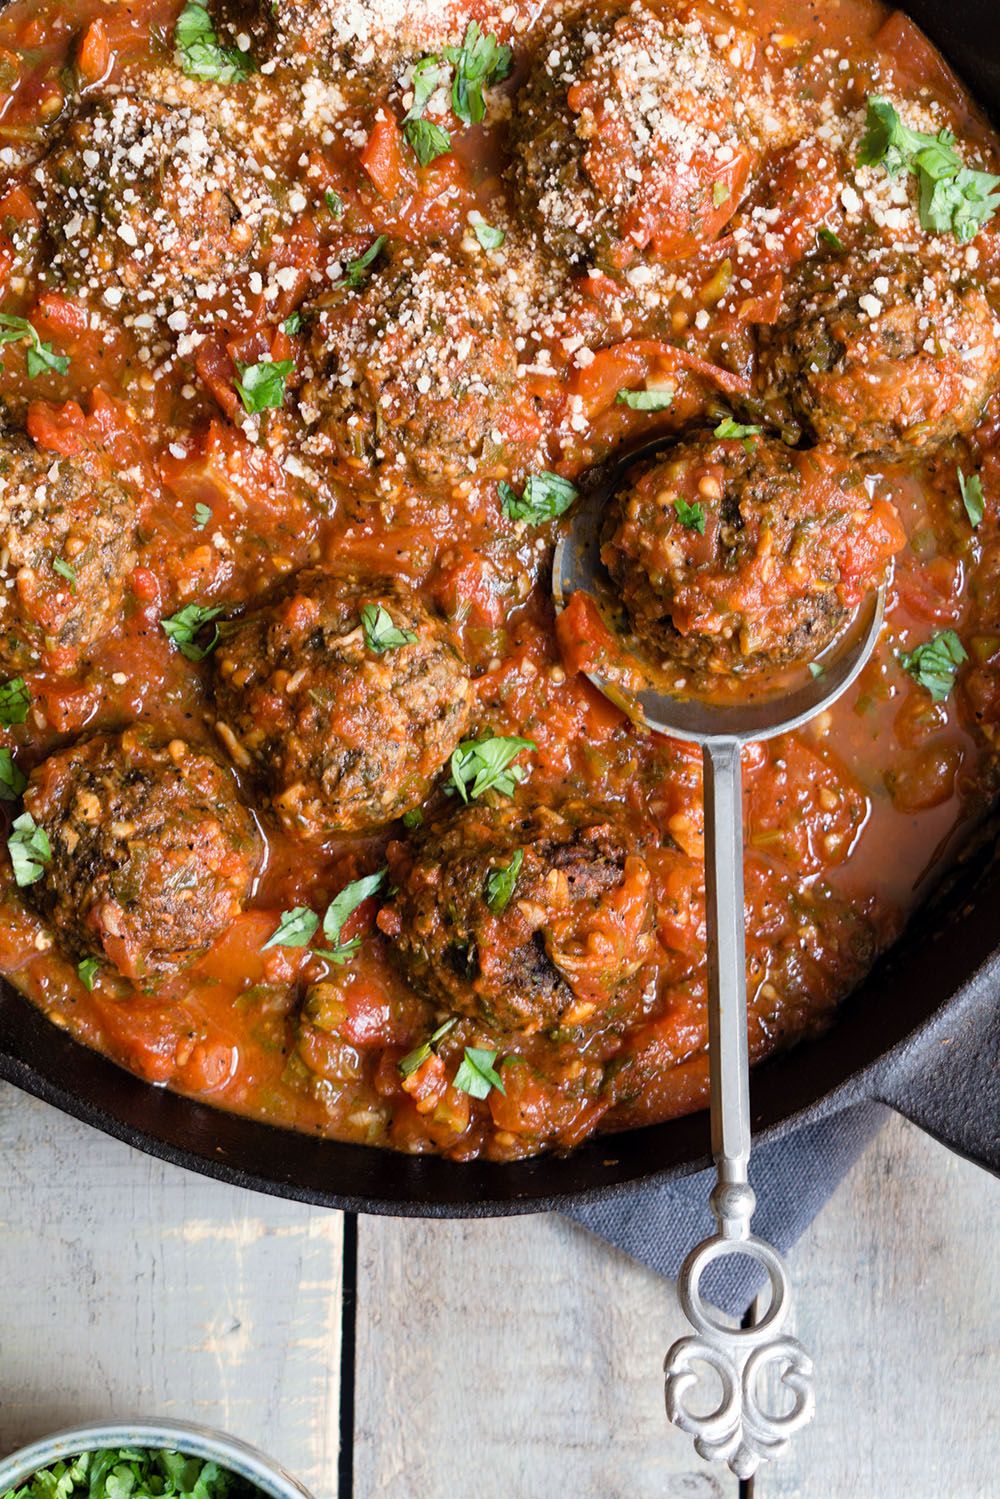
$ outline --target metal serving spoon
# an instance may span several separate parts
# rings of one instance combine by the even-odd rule
[[[750,1477],[761,1462],[777,1455],[815,1412],[812,1359],[797,1340],[781,1332],[792,1305],[789,1279],[780,1253],[750,1231],[756,1199],[747,1177],[751,1143],[745,947],[741,758],[742,746],[796,729],[835,701],[855,680],[872,653],[881,631],[885,585],[869,597],[847,634],[825,652],[822,673],[805,685],[766,700],[720,705],[654,690],[625,691],[597,673],[587,673],[597,687],[655,731],[700,745],[703,754],[712,1151],[718,1176],[709,1201],[719,1228],[687,1256],[678,1278],[678,1301],[697,1334],[677,1340],[665,1357],[666,1405],[669,1420],[694,1437],[695,1448],[705,1459],[725,1461],[739,1478]],[[575,591],[586,590],[612,619],[621,612],[600,556],[602,514],[635,461],[669,446],[669,438],[634,451],[592,477],[576,507],[569,532],[557,546],[553,564],[553,594],[560,612]],[[770,1304],[756,1326],[728,1326],[701,1296],[700,1281],[709,1264],[738,1255],[760,1264],[770,1283]],[[696,1414],[687,1401],[699,1383],[699,1366],[711,1368],[721,1383],[722,1397],[709,1414]],[[791,1410],[774,1414],[766,1408],[765,1374],[792,1395]]]

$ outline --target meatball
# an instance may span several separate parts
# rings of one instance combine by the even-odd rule
[[[979,284],[955,279],[947,267],[904,255],[878,254],[810,263],[786,292],[783,312],[772,328],[761,328],[761,371],[766,397],[780,421],[799,423],[811,438],[854,454],[898,455],[925,451],[973,427],[1000,374],[1000,327]]]
[[[57,657],[56,665],[66,666],[117,620],[127,577],[135,563],[135,505],[132,495],[95,462],[40,451],[23,435],[13,434],[0,438],[0,582],[0,668],[14,673],[34,667],[43,655]]]
[[[173,107],[125,94],[83,105],[35,173],[40,189],[44,228],[50,243],[48,278],[85,294],[99,292],[107,306],[138,305],[152,310],[189,309],[195,288],[217,292],[250,257],[273,225],[276,213],[270,191],[258,170],[228,147],[203,115],[188,107]]]
[[[390,879],[399,892],[379,914],[378,925],[391,940],[395,957],[416,988],[442,1007],[475,1018],[493,1030],[530,1032],[559,1025],[603,1024],[624,1014],[637,996],[638,974],[653,952],[653,916],[649,870],[641,855],[639,833],[625,822],[621,812],[582,804],[524,809],[510,802],[474,805],[429,826],[408,844],[389,845]]]
[[[452,39],[450,21],[457,8],[452,0],[404,0],[393,7],[392,22],[385,21],[379,0],[298,0],[266,0],[262,10],[274,26],[281,49],[307,56],[311,63],[331,63],[383,77],[408,54],[416,54],[428,48],[434,50]]]
[[[303,388],[299,409],[311,431],[306,447],[315,455],[330,457],[349,470],[434,480],[452,479],[500,458],[504,439],[498,428],[517,376],[517,356],[494,283],[481,265],[456,261],[443,252],[397,245],[371,263],[363,289],[352,285],[350,273],[309,314],[311,363],[315,375]]]
[[[715,673],[739,674],[812,657],[830,643],[868,587],[877,582],[885,563],[905,541],[895,510],[886,500],[871,500],[860,475],[830,450],[793,451],[780,441],[760,436],[727,441],[698,436],[685,440],[639,473],[613,502],[602,557],[618,587],[637,638],[676,664]]]
[[[748,179],[754,158],[736,74],[703,27],[633,4],[615,3],[596,15],[590,9],[557,19],[541,39],[530,75],[513,102],[514,187],[529,224],[539,224],[546,243],[573,262],[593,260],[608,270],[623,269],[644,251],[659,261],[686,254],[714,238],[733,215]]]
[[[467,669],[453,648],[443,627],[408,590],[387,582],[357,583],[315,571],[300,576],[291,595],[230,625],[215,658],[218,730],[237,762],[256,771],[284,828],[305,839],[382,824],[420,805],[433,779],[459,742],[469,717],[471,693]]]
[[[232,775],[212,757],[176,739],[166,742],[140,726],[119,735],[99,735],[53,754],[30,774],[24,806],[48,837],[52,852],[40,881],[30,887],[30,897],[53,927],[60,945],[75,958],[91,955],[110,962],[125,976],[136,981],[171,970],[210,945],[239,912],[250,891],[260,861],[261,842],[251,816],[239,800]]]

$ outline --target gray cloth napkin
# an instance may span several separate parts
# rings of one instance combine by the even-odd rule
[[[753,1231],[785,1254],[799,1238],[888,1118],[889,1110],[878,1104],[864,1104],[845,1110],[752,1151],[749,1175],[759,1201],[753,1222]],[[708,1169],[673,1182],[641,1184],[616,1197],[566,1211],[566,1216],[667,1278],[676,1279],[682,1261],[692,1247],[713,1232],[715,1225],[708,1204],[715,1173]],[[742,1318],[766,1278],[752,1262],[740,1258],[707,1270],[702,1283],[705,1295],[726,1312]]]

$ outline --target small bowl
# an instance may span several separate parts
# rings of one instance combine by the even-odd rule
[[[313,1499],[310,1491],[274,1461],[244,1442],[225,1434],[192,1423],[164,1420],[113,1423],[96,1422],[65,1430],[41,1439],[0,1460],[0,1495],[24,1482],[40,1469],[82,1452],[121,1447],[176,1450],[186,1455],[213,1461],[252,1482],[270,1499]]]

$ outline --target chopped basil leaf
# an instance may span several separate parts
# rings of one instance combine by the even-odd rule
[[[46,830],[37,825],[30,813],[24,812],[15,820],[7,843],[16,882],[21,888],[30,885],[42,877],[45,865],[51,860],[51,846]]]
[[[974,528],[979,526],[984,517],[985,503],[981,480],[978,474],[972,474],[967,479],[961,468],[957,469],[961,495],[969,521]]]
[[[215,649],[221,637],[218,625],[214,625],[212,637],[204,646],[198,644],[196,637],[203,628],[217,619],[222,612],[221,607],[211,607],[188,605],[172,616],[161,620],[161,627],[166,635],[187,659],[196,662],[201,661]]]
[[[825,668],[823,664],[815,661],[808,664],[810,673],[813,678],[817,679],[823,676],[825,672]]]
[[[76,593],[76,570],[72,565],[61,558],[53,559],[52,568],[55,573],[69,582],[72,592]]]
[[[415,642],[417,638],[416,632],[408,629],[401,629],[396,626],[388,612],[381,604],[365,604],[361,610],[361,619],[367,647],[376,654],[383,654],[387,652]]]
[[[251,366],[237,364],[240,378],[234,382],[246,413],[253,415],[268,409],[280,409],[284,403],[287,379],[294,369],[294,360],[282,360],[259,363]]]
[[[461,742],[453,753],[450,763],[452,785],[464,802],[476,799],[492,788],[504,795],[512,795],[518,783],[524,778],[524,767],[512,763],[523,750],[537,750],[536,744],[531,740],[515,737],[484,736],[478,740]]]
[[[837,234],[824,225],[819,227],[818,231],[818,235],[821,240],[832,248],[838,251],[843,251],[844,247],[843,243]]]
[[[634,410],[649,411],[659,411],[667,408],[672,404],[674,397],[674,390],[666,388],[661,389],[619,390],[615,401]]]
[[[737,423],[734,419],[727,417],[721,421],[714,430],[714,437],[721,439],[746,440],[762,433],[762,427],[758,425],[749,425]]]
[[[323,199],[325,206],[333,217],[338,218],[343,215],[344,207],[343,200],[338,192],[332,189],[329,189],[324,192]]]
[[[361,947],[360,937],[346,942],[341,941],[342,927],[363,902],[381,890],[388,872],[385,867],[375,873],[349,883],[329,903],[323,919],[323,937],[331,944],[330,948],[316,949],[318,955],[340,966]]]
[[[927,690],[934,702],[942,702],[948,697],[953,687],[960,665],[967,660],[967,654],[956,632],[950,628],[937,633],[931,640],[920,645],[911,652],[900,652],[899,660],[904,669],[923,687]]]
[[[262,946],[262,951],[277,946],[301,948],[307,946],[319,925],[319,918],[310,908],[298,907],[281,913],[278,925],[272,935]]]
[[[508,865],[492,870],[488,875],[486,885],[486,902],[491,912],[496,915],[502,914],[508,905],[513,895],[524,858],[524,849],[516,849]]]
[[[705,535],[706,523],[706,513],[704,507],[699,503],[690,504],[681,497],[674,499],[674,507],[679,521],[686,528],[695,530],[701,535]]]
[[[455,1088],[477,1099],[485,1099],[494,1086],[500,1093],[505,1094],[505,1087],[494,1065],[498,1050],[492,1049],[465,1047],[463,1059],[454,1079]]]
[[[14,762],[12,751],[4,746],[0,751],[0,799],[8,801],[16,800],[23,792],[27,784],[27,778]]]
[[[212,518],[212,510],[208,505],[202,502],[198,502],[194,508],[194,524],[196,529],[204,529]]]
[[[354,288],[360,287],[367,278],[374,263],[383,249],[387,239],[387,235],[379,235],[362,255],[348,263],[345,274],[348,284]]]
[[[51,343],[43,343],[36,329],[27,319],[6,314],[0,314],[0,345],[21,342],[27,338],[30,342],[26,358],[26,370],[29,378],[33,378],[48,369],[64,375],[70,367],[70,357],[55,354]]]
[[[282,325],[282,330],[285,334],[290,336],[298,333],[301,329],[303,322],[303,317],[301,312],[297,310],[289,315]]]
[[[428,55],[419,60],[414,67],[412,74],[413,102],[403,122],[419,119],[423,114],[429,101],[445,77],[445,71],[437,55]]]
[[[447,129],[425,118],[406,119],[402,126],[404,136],[417,158],[420,165],[425,167],[438,157],[449,152],[451,148],[451,139]]]
[[[969,242],[1000,206],[1000,176],[967,168],[955,147],[955,136],[945,128],[933,135],[906,127],[890,100],[875,95],[868,97],[866,129],[856,160],[860,166],[881,165],[891,177],[905,170],[917,175],[918,211],[921,226],[930,233],[952,232],[961,244]]]
[[[477,22],[470,20],[461,47],[450,46],[444,49],[444,56],[455,68],[452,86],[452,108],[456,116],[465,124],[475,124],[481,122],[485,115],[484,88],[501,81],[511,71],[512,55],[510,47],[500,44],[493,33],[483,34]]]
[[[518,496],[510,484],[503,481],[498,485],[504,512],[511,520],[521,520],[533,525],[540,525],[552,520],[566,512],[578,496],[578,490],[570,481],[547,471],[528,477],[522,495]]]
[[[226,84],[242,81],[256,71],[256,65],[250,53],[241,51],[238,47],[223,46],[219,43],[212,20],[207,8],[198,0],[189,0],[177,19],[173,37],[177,63],[187,77]]]
[[[0,725],[8,727],[26,722],[31,700],[30,693],[22,677],[15,677],[0,686]]]
[[[403,1078],[407,1078],[420,1068],[431,1055],[439,1041],[457,1025],[457,1017],[451,1017],[435,1030],[427,1041],[401,1058],[398,1064],[398,1069]]]
[[[410,810],[403,814],[402,819],[403,824],[409,831],[421,826],[424,820],[424,814],[422,809],[418,807]]]
[[[88,991],[93,991],[95,978],[102,965],[99,959],[95,957],[88,957],[83,959],[78,963],[76,971],[80,980]]]
[[[507,233],[502,229],[490,225],[478,219],[473,225],[473,230],[480,245],[487,250],[496,249],[503,245]]]

